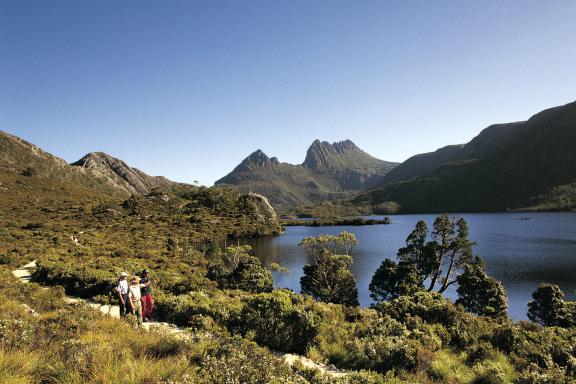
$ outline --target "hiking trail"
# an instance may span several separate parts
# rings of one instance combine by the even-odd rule
[[[341,377],[346,375],[347,371],[342,370],[319,363],[300,355],[271,350],[275,354],[278,356],[289,366],[299,363],[306,368],[318,370],[333,377]],[[85,299],[66,295],[64,299],[68,304],[84,303],[106,315],[115,318],[120,318],[120,311],[118,305],[111,305],[101,304]],[[183,328],[171,323],[151,321],[153,322],[145,322],[140,325],[146,330],[155,329],[160,329],[170,334],[185,338],[189,336],[185,332],[186,328]],[[36,260],[35,260],[11,272],[21,283],[29,283],[31,280],[32,273],[36,266]]]

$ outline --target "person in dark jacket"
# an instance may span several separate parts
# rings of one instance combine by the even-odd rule
[[[148,276],[150,271],[144,269],[141,274],[141,279],[140,279],[142,298],[141,296],[142,311],[142,315],[143,321],[152,321],[153,301],[151,291],[151,286],[150,288],[151,283]]]

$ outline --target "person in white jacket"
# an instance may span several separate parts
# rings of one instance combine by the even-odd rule
[[[129,311],[131,307],[129,303],[128,290],[129,286],[127,280],[128,273],[122,272],[119,276],[118,284],[116,290],[119,299],[120,315],[122,317],[126,316],[127,312]]]

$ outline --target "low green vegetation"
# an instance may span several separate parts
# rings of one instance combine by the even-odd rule
[[[346,200],[342,195],[339,200],[323,201],[313,205],[300,206],[300,207],[285,211],[282,217],[289,220],[295,218],[314,218],[322,222],[331,222],[336,221],[344,217],[355,217],[372,214],[371,213],[370,207],[360,208],[351,204],[345,204]]]
[[[67,305],[63,300],[63,290],[58,287],[43,289],[33,283],[24,285],[13,278],[5,267],[0,267],[0,382],[8,384],[25,383],[173,383],[284,383],[288,382],[307,383],[266,349],[247,339],[220,334],[215,338],[191,331],[186,337],[170,335],[162,331],[135,329],[132,322],[109,318],[83,304]]]
[[[573,303],[565,301],[557,286],[541,286],[530,305],[530,321],[514,322],[505,316],[505,296],[500,284],[485,274],[481,261],[472,254],[465,221],[439,216],[430,232],[424,223],[419,223],[398,254],[398,260],[384,260],[371,285],[375,305],[371,308],[357,307],[357,292],[350,266],[356,239],[351,233],[302,239],[302,245],[312,257],[302,279],[302,294],[272,287],[271,275],[251,253],[250,247],[238,246],[230,237],[280,233],[262,200],[226,189],[180,189],[158,190],[149,195],[124,199],[64,185],[48,178],[10,174],[2,185],[20,194],[1,193],[0,289],[0,382],[13,383],[388,383],[568,383],[576,380],[576,332]],[[65,304],[64,293],[107,303],[116,301],[113,291],[119,271],[135,272],[147,268],[154,281],[155,318],[187,328],[186,337],[139,329],[133,321],[112,320],[83,305]],[[297,363],[288,368],[273,351],[299,354],[350,372],[339,378]],[[37,258],[38,264],[31,284],[17,282],[8,271]],[[459,300],[454,304],[441,295],[450,286],[458,287]],[[234,244],[220,248],[221,240]]]

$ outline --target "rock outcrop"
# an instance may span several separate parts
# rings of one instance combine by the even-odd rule
[[[105,180],[108,184],[131,194],[147,194],[153,189],[162,186],[173,184],[174,183],[162,176],[150,176],[139,170],[131,167],[123,161],[101,152],[93,152],[86,155],[79,160],[71,164],[72,166],[79,167],[84,169],[95,177]]]

